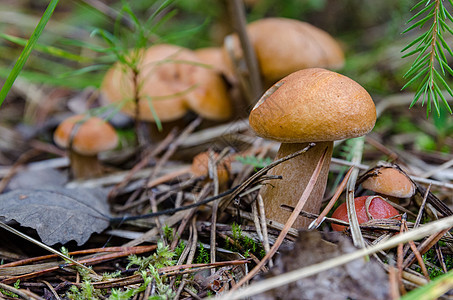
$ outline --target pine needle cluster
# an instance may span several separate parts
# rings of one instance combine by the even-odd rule
[[[445,54],[447,51],[450,56],[453,56],[453,51],[446,41],[444,36],[448,33],[453,35],[453,31],[447,22],[453,22],[453,18],[444,5],[444,0],[421,0],[410,11],[419,11],[407,21],[408,23],[415,22],[402,33],[411,31],[418,27],[425,28],[424,32],[405,47],[402,52],[409,51],[403,57],[417,55],[411,67],[404,76],[408,81],[402,89],[412,85],[417,85],[416,92],[414,99],[410,106],[411,108],[421,97],[423,106],[426,102],[427,108],[427,117],[433,108],[439,117],[441,110],[440,101],[445,109],[451,114],[452,111],[446,99],[442,89],[445,89],[453,98],[453,92],[444,78],[449,74],[453,76],[453,70],[449,65]],[[453,6],[453,0],[448,0],[451,5]]]

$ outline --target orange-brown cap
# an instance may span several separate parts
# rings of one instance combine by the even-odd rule
[[[175,85],[174,81],[167,80],[172,77],[166,74],[171,73],[178,75],[175,66],[169,67],[171,64],[161,67],[156,66],[155,61],[169,59],[177,53],[180,49],[179,47],[166,47],[164,45],[146,50],[131,53],[131,56],[135,55],[137,60],[138,72],[137,82],[139,93],[139,120],[154,122],[153,110],[161,121],[165,122],[176,120],[184,116],[188,110],[183,98],[177,94],[182,88]],[[120,62],[113,65],[107,72],[101,85],[101,91],[105,96],[108,102],[120,105],[123,112],[135,118],[134,88],[135,88],[132,71]],[[153,55],[155,58],[154,62],[152,59]]]
[[[278,82],[265,93],[252,110],[249,117],[250,125],[255,132],[262,137],[286,143],[298,143],[307,142],[330,141],[361,136],[371,131],[374,126],[376,118],[375,106],[372,99],[365,89],[356,82],[349,78],[340,74],[320,68],[312,68],[298,71],[289,75]]]
[[[193,175],[198,177],[203,176],[207,176],[209,169],[208,163],[209,165],[209,151],[206,151],[199,154],[194,157],[191,167],[191,171]],[[218,179],[220,184],[224,184],[228,181],[231,170],[231,163],[230,159],[226,158],[221,161],[217,164],[217,173]],[[218,154],[214,154],[214,159],[218,158]]]
[[[391,196],[399,198],[407,198],[411,197],[415,194],[416,190],[416,186],[408,176],[403,172],[397,168],[393,167],[380,167],[372,170],[374,175],[368,176],[362,183],[362,187],[380,194]]]
[[[118,143],[118,137],[114,129],[110,124],[98,117],[87,117],[84,115],[76,115],[66,119],[59,125],[54,133],[54,140],[57,145],[63,148],[68,148],[72,135],[72,150],[83,155],[94,155],[100,152],[110,150],[116,147]],[[79,128],[73,128],[77,124]],[[76,131],[73,133],[73,129]]]
[[[342,67],[344,63],[344,54],[338,42],[326,32],[314,26],[307,23],[292,19],[280,18],[266,18],[250,23],[247,27],[247,33],[255,51],[262,75],[267,82],[274,82],[293,72],[302,69],[315,67],[330,68],[336,69]],[[234,55],[237,59],[243,56],[238,37],[233,35],[233,47]]]
[[[218,87],[216,77],[221,78],[213,70],[203,66],[201,62],[191,50],[174,45],[160,44],[149,48],[143,53],[138,65],[139,73],[138,79],[140,119],[147,121],[154,121],[153,109],[161,121],[172,121],[180,118],[185,115],[189,108],[206,118],[214,118],[220,113],[220,119],[224,118],[225,110],[231,106],[226,96],[216,94],[226,91],[226,87]],[[133,101],[133,88],[132,71],[124,71],[125,67],[117,63],[107,73],[101,86],[101,91],[106,95],[110,102],[124,102],[123,111],[131,116],[135,116],[135,105]],[[205,111],[202,109],[210,109],[212,105],[214,111]],[[218,90],[211,92],[210,88]],[[211,93],[216,95],[211,97]]]
[[[233,71],[230,66],[227,62],[222,48],[218,47],[208,47],[204,48],[201,48],[194,50],[195,53],[200,60],[204,63],[213,67],[214,70],[222,74],[230,81],[235,81]]]

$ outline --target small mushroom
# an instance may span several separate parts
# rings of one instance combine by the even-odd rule
[[[194,157],[190,166],[176,170],[161,177],[153,180],[148,183],[148,188],[153,187],[182,175],[190,175],[196,177],[206,177],[205,181],[211,180],[209,174],[209,150],[204,152],[200,153]],[[226,156],[218,161],[213,161],[216,163],[217,175],[218,180],[221,187],[225,186],[230,178],[231,171],[231,157]],[[219,159],[218,153],[214,153],[213,158],[215,160]]]
[[[96,177],[102,174],[102,167],[98,159],[98,153],[112,149],[116,147],[118,143],[118,137],[114,129],[110,124],[98,117],[88,117],[84,115],[75,115],[64,120],[57,128],[54,133],[54,141],[59,146],[67,149],[69,155],[71,172],[72,177],[76,179],[83,179]]]
[[[195,156],[193,159],[191,167],[191,172],[194,176],[198,177],[205,176],[209,179],[209,151],[205,151]],[[216,166],[217,172],[217,176],[220,186],[224,186],[228,181],[230,177],[231,171],[231,158],[226,157],[219,161]],[[213,156],[214,160],[218,159],[218,154],[215,152]]]
[[[350,78],[328,70],[316,68],[299,71],[291,74],[278,82],[266,92],[251,111],[249,118],[251,128],[261,137],[282,142],[276,158],[279,159],[304,148],[312,141],[317,145],[305,153],[278,165],[269,171],[269,175],[282,175],[283,179],[270,182],[261,189],[260,193],[264,200],[266,216],[270,219],[281,223],[285,223],[291,213],[283,210],[280,206],[284,204],[295,207],[299,200],[323,152],[327,149],[326,160],[313,190],[303,209],[308,212],[319,213],[328,175],[334,140],[357,137],[368,133],[374,126],[376,118],[375,106],[370,96],[364,88]],[[308,227],[309,220],[300,218],[294,225],[295,229]]]
[[[416,184],[409,178],[405,172],[395,165],[385,164],[372,169],[368,171],[357,180],[361,182],[364,189],[370,190],[376,193],[392,197],[401,198],[411,198],[416,192]]]
[[[344,62],[344,54],[338,42],[326,32],[310,24],[293,19],[281,18],[265,18],[251,23],[246,26],[247,33],[256,54],[263,78],[267,86],[271,85],[285,76],[291,73],[301,69],[317,67],[337,69],[343,66]],[[226,38],[233,40],[224,45],[231,45],[232,50],[225,49],[227,60],[233,65],[232,61],[240,61],[243,57],[243,55],[237,35],[233,35]],[[227,53],[233,53],[233,59]]]
[[[385,201],[382,197],[374,195],[372,196],[364,196],[358,197],[354,199],[354,204],[359,224],[364,223],[372,219],[388,219],[393,217],[398,216],[399,212],[395,208]],[[349,222],[346,203],[341,203],[332,215],[332,219],[333,218]],[[347,227],[340,225],[332,224],[332,229],[336,231],[342,231]]]

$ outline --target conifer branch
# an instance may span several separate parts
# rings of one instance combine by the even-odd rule
[[[453,35],[453,31],[447,23],[448,19],[453,22],[453,18],[443,4],[443,0],[420,0],[411,10],[421,9],[415,15],[408,20],[408,23],[415,22],[402,33],[406,33],[418,27],[423,28],[427,28],[427,30],[415,39],[404,48],[402,52],[412,49],[402,57],[417,55],[412,65],[403,77],[409,81],[401,88],[404,89],[409,86],[416,85],[416,93],[410,107],[414,106],[417,101],[422,97],[422,107],[426,102],[427,110],[427,118],[434,107],[436,113],[439,117],[441,108],[440,101],[445,109],[451,114],[452,111],[444,96],[443,90],[446,90],[453,98],[453,92],[449,85],[445,79],[447,72],[453,76],[453,70],[448,64],[445,52],[453,57],[453,52],[451,48],[445,40],[444,36],[447,32]],[[453,5],[453,0],[448,0]]]

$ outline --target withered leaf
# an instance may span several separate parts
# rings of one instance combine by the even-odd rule
[[[388,279],[384,270],[374,261],[366,262],[363,258],[346,264],[297,281],[252,297],[253,300],[284,299],[327,299],[331,300],[356,299],[368,299],[372,300],[388,299]],[[318,231],[302,231],[292,250],[282,250],[280,255],[277,259],[273,268],[266,274],[256,279],[268,278],[327,260],[357,250],[347,238],[336,233],[324,234],[324,240]]]
[[[9,192],[0,196],[0,217],[3,217],[7,220],[15,220],[23,226],[35,229],[43,242],[48,245],[53,245],[57,243],[63,244],[74,239],[79,246],[86,242],[93,232],[101,232],[109,226],[109,210],[106,198],[106,193],[98,189],[77,189],[53,188],[51,189],[21,189]]]

